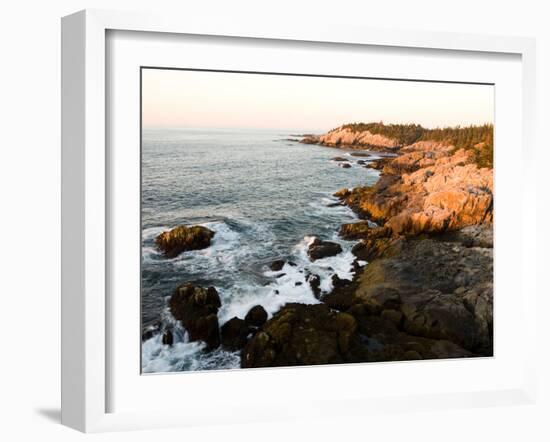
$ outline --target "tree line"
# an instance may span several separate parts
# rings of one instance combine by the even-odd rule
[[[352,130],[354,132],[359,132],[368,131],[373,134],[379,134],[395,140],[400,145],[409,145],[419,141],[435,141],[451,145],[458,149],[462,148],[473,151],[476,157],[476,163],[481,167],[493,167],[493,144],[494,128],[493,124],[474,125],[462,127],[462,126],[427,129],[417,124],[385,124],[382,122],[374,123],[353,123],[344,125],[340,128]]]

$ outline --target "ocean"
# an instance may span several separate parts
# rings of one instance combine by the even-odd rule
[[[297,143],[300,132],[279,130],[150,129],[142,133],[142,270],[141,293],[142,331],[152,335],[142,341],[142,373],[240,368],[240,354],[220,349],[206,353],[201,342],[188,342],[185,331],[172,318],[166,304],[176,286],[188,281],[203,286],[215,286],[223,303],[218,315],[220,325],[235,316],[243,318],[251,307],[262,304],[270,316],[288,302],[318,303],[303,275],[308,271],[321,276],[321,290],[330,291],[332,274],[337,274],[340,278],[351,279],[353,257],[351,250],[354,242],[341,240],[336,234],[341,224],[356,221],[357,217],[348,207],[333,204],[338,201],[331,194],[344,187],[375,184],[380,172],[360,166],[357,161],[365,158],[354,157],[347,150]],[[187,225],[203,225],[216,232],[210,248],[184,253],[173,259],[166,259],[155,249],[154,240],[159,233],[182,224]],[[307,246],[314,237],[339,242],[344,250],[339,255],[310,262],[307,255]],[[174,345],[162,345],[161,330],[167,327],[174,329]],[[273,272],[266,266],[273,261],[282,258],[297,265],[286,264],[281,272]],[[339,167],[339,162],[331,160],[336,156],[349,158],[350,168]]]

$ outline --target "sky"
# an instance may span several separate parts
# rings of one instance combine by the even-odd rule
[[[279,75],[152,69],[142,69],[142,123],[144,128],[224,128],[247,129],[285,129],[312,132],[324,132],[346,123],[355,122],[416,123],[428,128],[448,126],[494,123],[494,87],[490,85],[481,85],[365,79],[310,77]]]

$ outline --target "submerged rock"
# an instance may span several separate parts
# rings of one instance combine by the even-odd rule
[[[338,164],[339,167],[346,168],[351,168],[351,164],[347,162],[342,162]]]
[[[188,333],[190,341],[204,341],[207,345],[207,349],[214,349],[220,345],[219,327],[217,314],[218,310],[221,306],[221,302],[218,293],[214,287],[203,288],[194,286],[190,283],[185,283],[176,288],[169,302],[170,310],[173,317],[177,320],[179,320]]]
[[[215,232],[203,226],[180,226],[157,235],[155,242],[158,249],[162,251],[165,257],[169,258],[173,258],[186,251],[202,249],[209,247]]]
[[[317,238],[316,237],[309,246],[308,250],[308,254],[311,260],[313,261],[327,257],[334,256],[342,252],[342,248],[338,243],[327,241],[322,241]]]
[[[171,330],[166,330],[168,331],[165,331],[162,337],[162,344],[165,345],[173,345],[174,339],[174,338],[173,334]]]

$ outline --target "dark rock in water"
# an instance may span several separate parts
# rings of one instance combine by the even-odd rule
[[[258,367],[308,365],[338,363],[346,362],[349,358],[350,350],[356,329],[356,322],[352,315],[332,311],[326,306],[322,304],[313,305],[295,304],[287,304],[266,323],[262,328],[246,345],[242,353],[241,364],[243,368]]]
[[[312,274],[307,277],[307,280],[316,298],[319,299],[320,295],[321,295],[321,291],[320,287],[321,281],[319,276],[314,274]]]
[[[280,259],[273,261],[269,266],[269,268],[273,271],[279,271],[284,267],[285,261],[286,260]]]
[[[260,327],[267,321],[268,315],[266,311],[262,305],[258,305],[253,307],[252,307],[246,315],[245,320],[246,324],[251,326]]]
[[[280,293],[279,290],[274,290],[274,294],[278,295]]]
[[[168,330],[163,334],[162,339],[162,344],[165,345],[172,345],[174,341],[174,339],[173,334],[171,330]]]
[[[292,261],[288,261],[288,264],[293,267],[295,267],[298,265]]]
[[[195,286],[190,283],[186,283],[181,285],[176,289],[169,302],[171,314],[175,319],[179,320],[188,333],[190,341],[195,341],[200,340],[206,342],[208,349],[214,349],[220,345],[219,327],[217,314],[218,310],[221,306],[221,302],[218,293],[214,287],[204,288]]]
[[[339,167],[346,168],[351,168],[351,164],[342,162],[342,163],[337,164],[339,165]]]
[[[325,206],[328,207],[329,207],[329,208],[342,206],[345,205],[341,202],[336,202],[334,203],[329,203]]]
[[[347,162],[348,160],[347,158],[339,156],[335,157],[334,157],[330,160],[334,161],[339,162]]]
[[[231,350],[235,350],[242,349],[246,345],[247,337],[250,332],[250,327],[246,324],[245,320],[235,317],[225,323],[221,328],[221,344]]]
[[[326,294],[321,298],[322,302],[332,309],[343,311],[349,310],[353,303],[353,295],[357,286],[357,282],[344,279],[340,279],[337,275],[333,275],[332,280],[333,289],[330,293]]]
[[[301,286],[303,283],[299,281],[297,281],[296,283],[295,281],[295,286]]]
[[[368,157],[373,156],[370,153],[366,152],[352,152],[351,155],[355,157]]]
[[[283,273],[279,274],[274,277],[279,278],[280,278],[287,275],[285,274],[287,273]]]
[[[364,160],[359,160],[358,159],[357,164],[361,165],[365,165],[366,163],[366,161]]]
[[[164,232],[157,236],[155,242],[158,249],[162,251],[165,257],[169,258],[173,258],[186,251],[202,249],[209,247],[212,239],[216,233],[205,227],[201,226],[179,226],[171,230]]]
[[[311,260],[313,261],[327,257],[335,256],[343,251],[340,245],[336,243],[328,241],[322,241],[316,238],[315,238],[308,248],[308,254]]]
[[[346,279],[342,279],[336,274],[334,274],[331,279],[333,287],[337,288],[346,286],[347,285],[351,284],[352,281]]]

